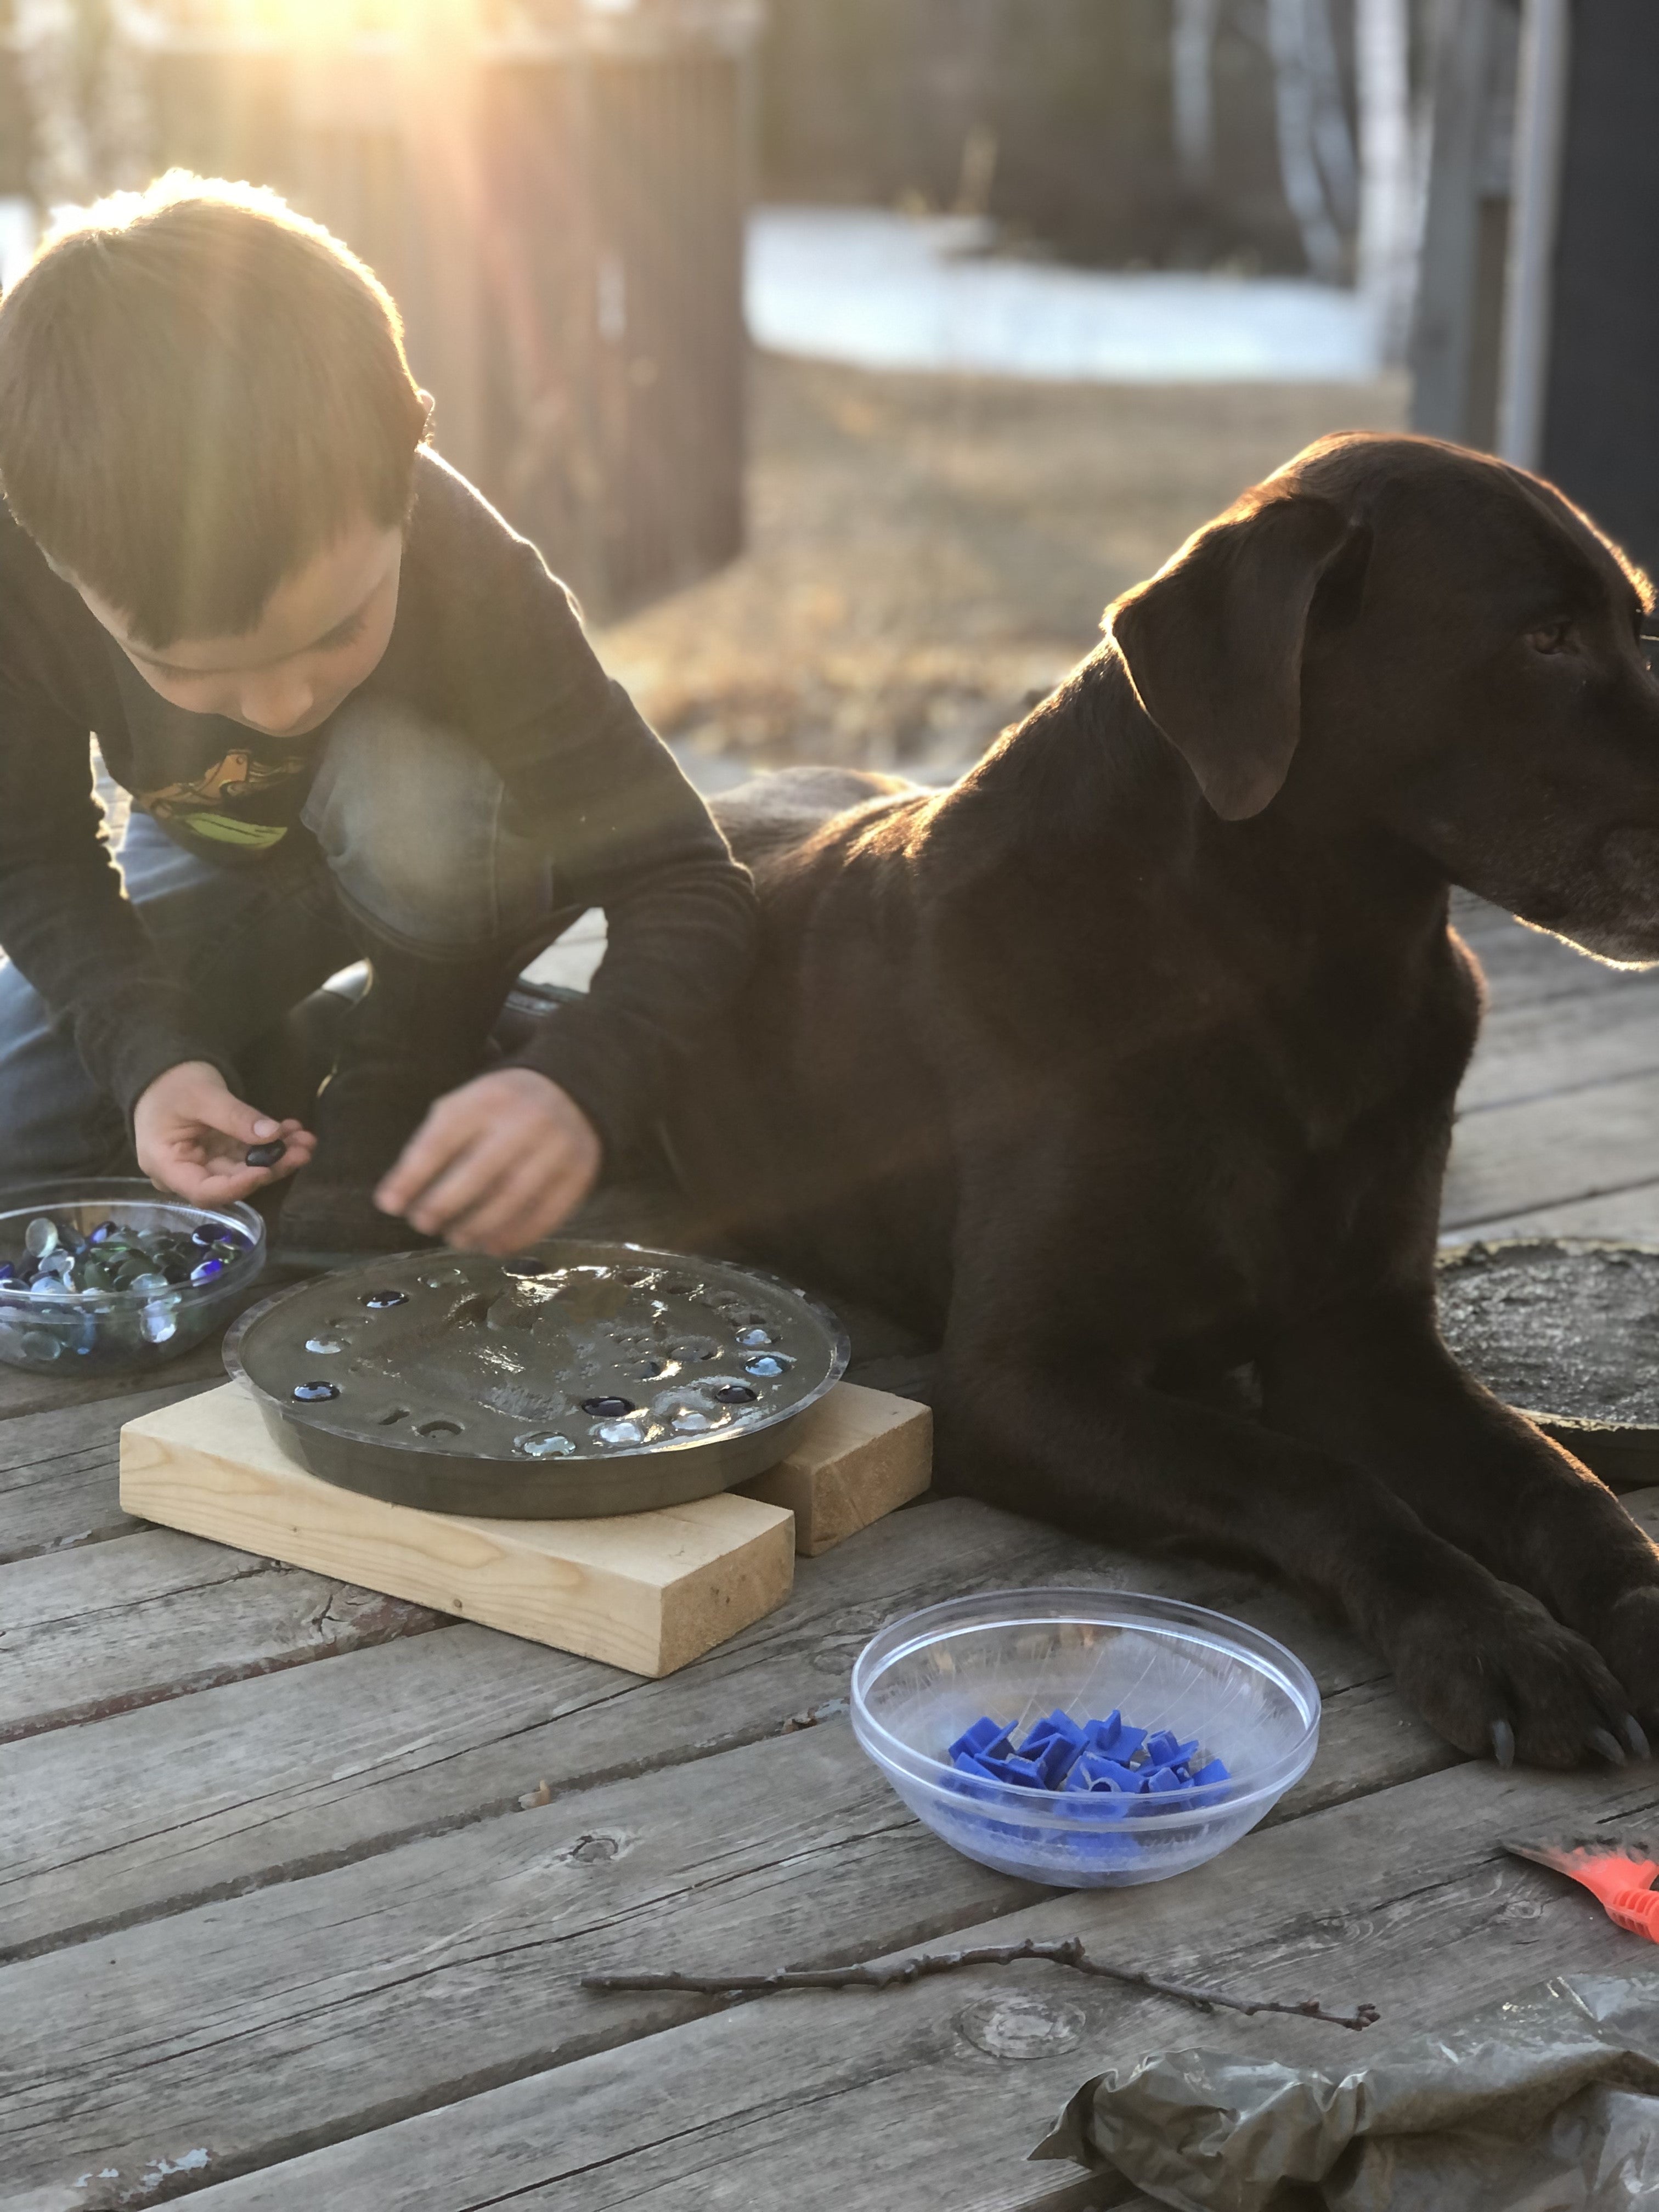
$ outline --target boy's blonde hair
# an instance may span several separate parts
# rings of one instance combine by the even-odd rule
[[[173,171],[143,191],[116,194],[62,220],[0,305],[0,485],[15,517],[58,565],[122,613],[137,639],[157,649],[185,639],[241,635],[255,626],[276,584],[312,561],[357,519],[400,526],[409,511],[415,452],[426,434],[428,405],[408,368],[399,315],[385,287],[345,246],[268,191]]]

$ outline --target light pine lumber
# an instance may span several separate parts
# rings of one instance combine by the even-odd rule
[[[0,1743],[320,1658],[437,1626],[433,1613],[382,1595],[157,1528],[0,1566]]]
[[[781,1602],[793,1578],[793,1524],[784,1509],[728,1493],[653,1512],[587,1521],[519,1522],[435,1514],[392,1504],[319,1480],[293,1462],[270,1436],[251,1392],[239,1382],[140,1417],[122,1430],[121,1503],[131,1514],[383,1590],[392,1595],[653,1677],[676,1670]]]
[[[468,1626],[337,1658],[325,1678],[273,1674],[0,1752],[0,1950],[41,1948],[106,1925],[384,1849],[403,1838],[506,1808],[544,1782],[558,1793],[761,1738],[846,1697],[853,1659],[885,1620],[971,1589],[1077,1580],[1166,1593],[1244,1618],[1291,1644],[1313,1669],[1325,1698],[1324,1751],[1294,1802],[1371,1786],[1443,1763],[1451,1753],[1393,1699],[1375,1654],[1250,1574],[1205,1562],[1138,1559],[965,1499],[945,1499],[891,1517],[817,1560],[801,1562],[787,1604],[678,1675],[623,1688],[611,1668]],[[1376,1715],[1371,1724],[1344,1717],[1354,1699]]]
[[[797,1554],[815,1557],[925,1492],[932,1480],[933,1416],[929,1407],[886,1392],[842,1382],[807,1413],[786,1458],[763,1477],[741,1486],[742,1493],[782,1508],[793,1513]]]
[[[1273,1996],[1378,2003],[1384,2021],[1363,2037],[1289,2017],[1210,2014],[1036,1962],[963,1972],[883,1995],[854,1991],[779,1996],[704,2017],[202,2191],[200,2212],[285,2212],[294,2203],[326,2203],[332,2212],[477,2212],[510,2200],[516,2212],[714,2211],[718,2206],[789,2204],[792,2212],[929,2212],[988,2205],[1056,2212],[1081,2177],[1073,2166],[1024,2162],[1070,2094],[1091,2075],[1146,2050],[1199,2045],[1338,2067],[1554,1972],[1617,1972],[1640,1951],[1571,1885],[1501,1855],[1498,1837],[1624,1817],[1650,1801],[1654,1784],[1638,1772],[1549,1776],[1474,1763],[1250,1836],[1212,1864],[1166,1884],[1054,1897],[953,1935],[953,1947],[1080,1935],[1093,1952]],[[675,1963],[713,1963],[718,1937],[701,1929]],[[784,1939],[773,1957],[803,1955]]]
[[[132,1531],[140,1525],[121,1510],[118,1497],[118,1433],[125,1420],[191,1393],[200,1386],[187,1382],[78,1407],[0,1419],[0,1565],[48,1550],[66,1548]]]

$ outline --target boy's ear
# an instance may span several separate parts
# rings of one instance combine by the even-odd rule
[[[1190,768],[1207,803],[1223,820],[1237,820],[1261,813],[1282,787],[1300,735],[1300,682],[1306,626],[1316,593],[1351,538],[1357,535],[1335,505],[1316,497],[1290,494],[1214,523],[1194,537],[1158,574],[1109,608],[1106,621],[1145,711]]]

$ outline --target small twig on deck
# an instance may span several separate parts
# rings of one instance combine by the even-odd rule
[[[713,1995],[763,1994],[781,1990],[863,1988],[883,1990],[963,1967],[1004,1965],[1027,1959],[1042,1960],[1135,1986],[1207,2009],[1224,2008],[1248,2014],[1270,2012],[1307,2017],[1359,2033],[1381,2017],[1376,2006],[1363,2004],[1352,2013],[1334,2012],[1311,1998],[1294,2002],[1243,1997],[1206,1986],[1173,1981],[1143,1970],[1095,1960],[1086,1954],[1080,1937],[1048,1942],[1036,1942],[923,1954],[890,1965],[860,1964],[840,1968],[779,1970],[765,1975],[691,1975],[672,1971],[588,1974],[580,1985],[594,1990],[676,1991]]]

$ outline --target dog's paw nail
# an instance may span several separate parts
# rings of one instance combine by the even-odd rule
[[[1493,1757],[1501,1768],[1509,1768],[1513,1765],[1515,1755],[1515,1740],[1513,1729],[1507,1721],[1498,1720],[1492,1723],[1490,1734]]]
[[[1613,1765],[1620,1766],[1626,1763],[1626,1753],[1615,1737],[1606,1729],[1598,1729],[1590,1732],[1587,1740],[1590,1747]]]
[[[1649,1740],[1640,1723],[1633,1714],[1626,1714],[1620,1723],[1621,1731],[1633,1755],[1640,1759],[1647,1759],[1651,1754]]]

